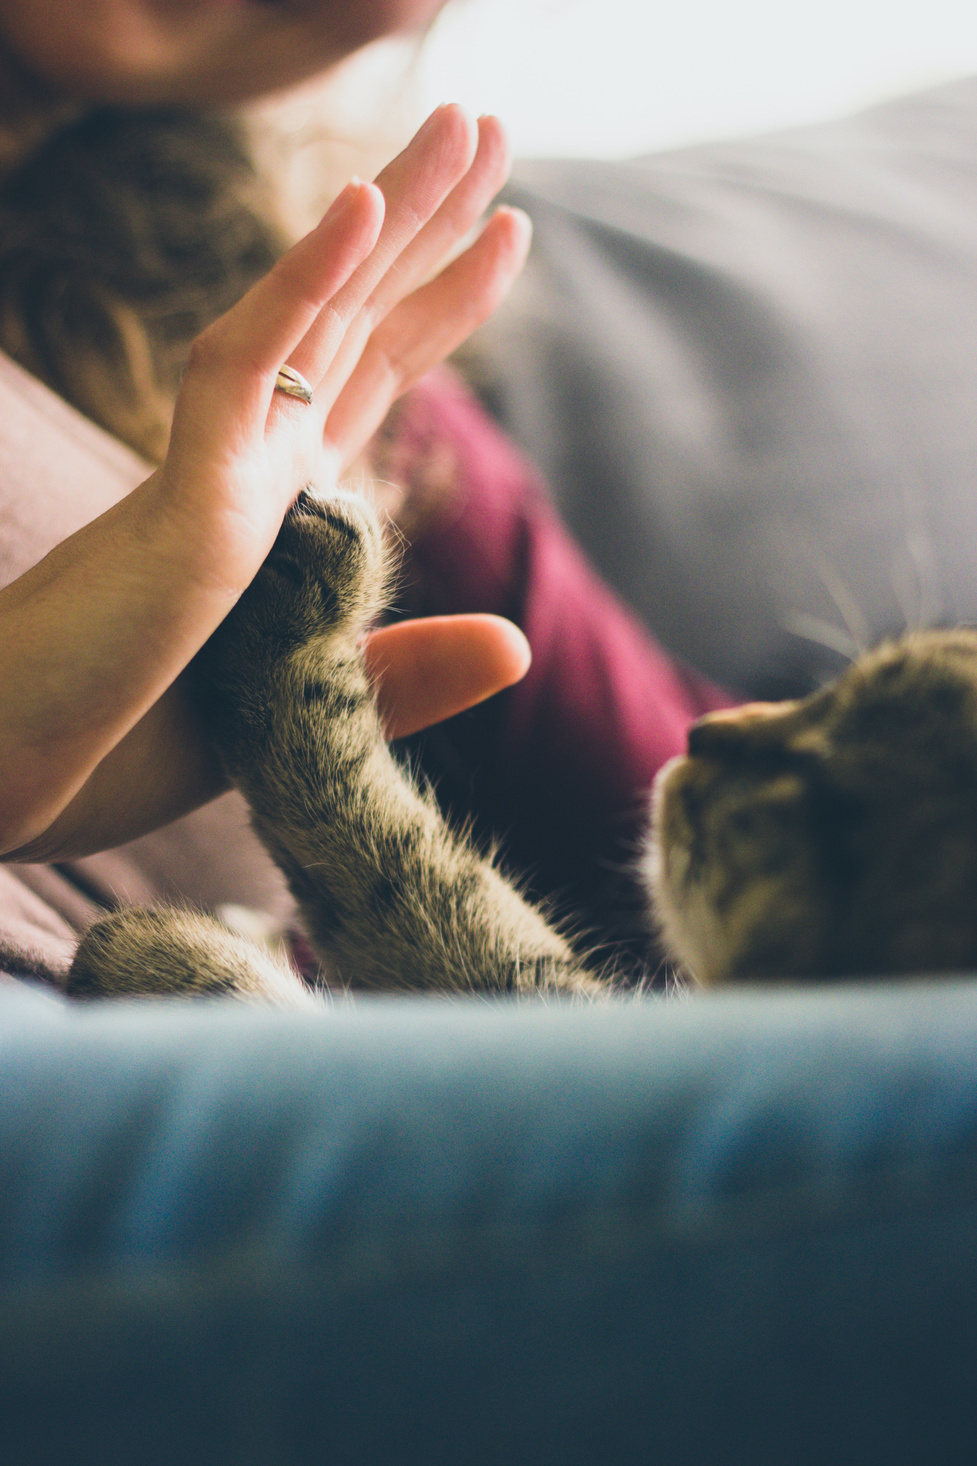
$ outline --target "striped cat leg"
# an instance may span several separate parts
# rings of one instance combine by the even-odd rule
[[[269,952],[204,914],[171,908],[122,910],[95,921],[81,940],[68,975],[66,991],[73,998],[190,997],[229,996],[291,1008],[313,1009],[321,1006],[321,1000],[307,988],[299,976]]]
[[[385,553],[375,516],[364,500],[340,494],[325,504],[304,494],[287,517],[273,551],[255,581],[196,661],[201,699],[229,774],[251,805],[255,828],[289,881],[315,945],[349,982],[386,990],[598,993],[603,987],[581,967],[569,945],[470,844],[450,832],[431,794],[420,789],[394,759],[385,741],[359,646],[360,633],[382,606],[386,582]]]

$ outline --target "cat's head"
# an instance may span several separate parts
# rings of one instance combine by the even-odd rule
[[[689,756],[672,760],[657,777],[645,874],[666,947],[700,981],[808,979],[977,968],[977,631],[924,632],[880,649],[857,662],[827,689],[797,702],[749,705],[702,719],[689,732]]]

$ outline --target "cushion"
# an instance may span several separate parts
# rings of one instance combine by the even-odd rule
[[[546,472],[568,524],[602,572],[668,647],[711,676],[752,694],[794,693],[817,684],[863,646],[907,626],[977,620],[977,79],[919,93],[842,121],[623,162],[547,161],[520,164],[508,196],[534,218],[535,242],[526,282],[479,340],[477,364],[493,409]]]

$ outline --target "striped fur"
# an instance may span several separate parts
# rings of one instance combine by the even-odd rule
[[[448,829],[434,799],[399,765],[386,745],[358,640],[383,603],[387,577],[383,543],[374,514],[360,497],[338,495],[326,504],[304,493],[286,519],[272,553],[250,589],[197,658],[195,672],[200,702],[228,774],[250,804],[254,828],[289,881],[311,941],[326,965],[352,986],[384,991],[597,995],[603,984],[583,968],[568,944],[486,859]],[[293,974],[269,973],[267,956],[249,963],[241,942],[214,923],[212,945],[201,938],[203,917],[180,912],[121,912],[99,921],[81,943],[68,987],[74,995],[220,993],[287,1002],[287,980],[302,1005],[308,997]]]

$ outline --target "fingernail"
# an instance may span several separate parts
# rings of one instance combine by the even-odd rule
[[[421,125],[416,135],[418,137],[422,136],[434,125],[447,104],[443,103],[437,106],[427,117]]]
[[[321,222],[324,224],[336,221],[350,206],[356,193],[362,188],[362,181],[359,177],[354,175],[337,196],[324,214]]]
[[[349,195],[349,185],[346,185],[336,197],[323,215],[320,224],[326,224],[335,220],[344,212],[350,202]]]
[[[504,204],[498,207],[495,211],[496,215],[505,214],[520,222],[531,237],[534,229],[532,218],[522,209],[516,206]]]
[[[446,101],[441,103],[435,108],[422,125],[418,132],[418,136],[425,132],[436,123],[445,112],[449,110],[457,110],[463,113],[464,109],[456,102]]]

